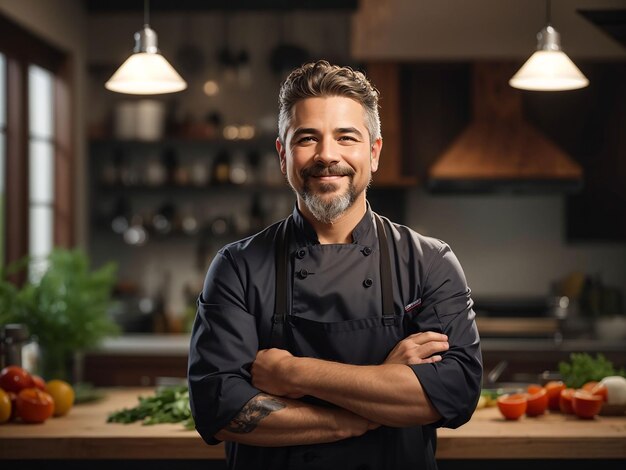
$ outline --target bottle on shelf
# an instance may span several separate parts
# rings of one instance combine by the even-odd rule
[[[230,160],[228,152],[225,150],[221,150],[217,155],[215,159],[212,172],[213,180],[213,184],[227,184],[231,182],[230,177]]]
[[[229,179],[230,183],[240,185],[245,184],[249,182],[249,175],[250,173],[248,160],[246,154],[240,150],[233,154],[230,160],[229,175]]]

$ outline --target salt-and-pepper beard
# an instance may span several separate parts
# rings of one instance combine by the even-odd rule
[[[328,167],[320,165],[316,165],[311,167],[303,169],[300,173],[304,183],[300,196],[313,216],[319,221],[327,224],[332,223],[340,217],[356,201],[358,194],[353,182],[355,171],[351,168],[340,167],[336,165]],[[321,176],[330,176],[334,175],[350,177],[348,187],[344,193],[329,200],[323,198],[321,194],[335,191],[338,187],[333,183],[324,183],[318,185],[319,190],[318,194],[312,191],[308,183],[310,177]]]

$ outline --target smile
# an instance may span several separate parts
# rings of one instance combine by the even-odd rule
[[[344,177],[344,175],[330,175],[326,176],[313,176],[313,178],[315,178],[321,181],[325,181],[323,182],[330,181],[335,181],[340,179]]]

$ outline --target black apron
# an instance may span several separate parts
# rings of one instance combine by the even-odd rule
[[[407,336],[403,320],[404,311],[397,315],[394,310],[391,263],[387,238],[382,221],[378,215],[374,214],[378,236],[379,262],[382,304],[380,312],[372,312],[372,316],[342,321],[321,322],[288,313],[288,268],[293,256],[299,258],[303,251],[289,252],[288,234],[292,223],[291,217],[283,224],[282,235],[278,237],[276,256],[276,302],[273,320],[270,346],[287,350],[295,356],[310,357],[356,365],[381,364],[396,344]],[[405,428],[392,428],[382,426],[361,436],[326,444],[306,445],[289,447],[286,454],[280,459],[282,468],[296,469],[380,469],[437,468],[434,459],[434,433],[426,446],[421,425]],[[341,250],[341,262],[362,262],[363,248],[356,244],[328,245],[317,244],[306,248],[321,263],[330,256],[337,262],[337,250]],[[306,396],[303,400],[327,406],[335,406]],[[297,275],[306,277],[307,272],[301,269]],[[291,297],[298,294],[295,284]],[[359,292],[348,292],[348,296]]]

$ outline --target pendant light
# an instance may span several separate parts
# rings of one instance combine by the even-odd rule
[[[550,16],[550,0],[546,0],[546,7],[547,25],[537,35],[538,42],[537,50],[509,81],[510,86],[519,89],[541,91],[557,91],[578,89],[585,87],[589,84],[588,80],[565,53],[561,50],[560,35],[551,25]]]
[[[135,44],[133,53],[120,67],[105,84],[105,88],[111,91],[130,94],[144,95],[161,94],[181,91],[187,88],[187,84],[165,58],[161,55],[157,46],[157,36],[154,30],[150,28],[149,23],[148,0],[144,0],[144,28],[134,34]]]

